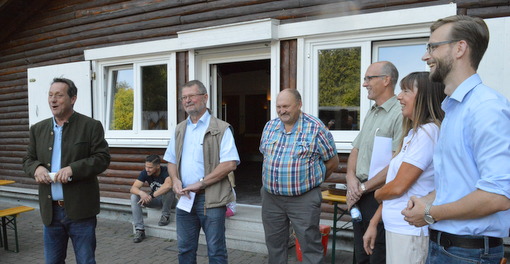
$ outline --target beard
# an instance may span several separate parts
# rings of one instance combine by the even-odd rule
[[[443,59],[435,59],[436,68],[435,71],[430,74],[430,80],[434,82],[444,83],[444,81],[450,72],[451,72],[453,64],[453,61],[451,57],[446,57]]]

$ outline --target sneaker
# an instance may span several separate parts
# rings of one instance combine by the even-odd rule
[[[136,230],[136,232],[134,236],[133,241],[134,243],[138,243],[142,241],[144,238],[145,240],[145,234],[144,230]]]
[[[170,216],[168,214],[167,216],[163,215],[162,215],[159,222],[158,223],[159,226],[165,226],[169,224],[170,220]]]

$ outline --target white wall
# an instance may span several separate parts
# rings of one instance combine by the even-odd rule
[[[480,64],[478,71],[484,83],[490,87],[498,91],[504,95],[510,100],[510,90],[508,86],[510,82],[510,17],[485,19],[490,31],[490,39],[488,48]]]

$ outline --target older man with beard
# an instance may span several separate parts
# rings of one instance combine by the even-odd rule
[[[432,80],[444,83],[447,96],[442,105],[445,115],[433,159],[435,171],[435,191],[423,198],[411,197],[408,206],[403,212],[406,221],[416,226],[430,225],[430,239],[427,263],[499,263],[504,255],[502,237],[508,237],[510,225],[510,122],[510,103],[504,96],[484,85],[476,71],[488,45],[489,33],[487,26],[482,19],[467,16],[457,15],[438,20],[431,27],[431,34],[426,52],[422,59],[430,66]]]
[[[228,263],[225,233],[225,224],[226,204],[235,200],[232,187],[227,175],[236,168],[239,163],[239,156],[235,144],[231,128],[229,124],[212,116],[206,106],[208,98],[207,90],[201,81],[195,80],[187,83],[182,87],[180,100],[182,105],[189,117],[177,125],[174,136],[170,140],[164,159],[168,161],[168,169],[172,180],[174,193],[180,197],[185,196],[192,199],[193,206],[189,212],[178,208],[176,210],[176,218],[179,255],[179,264],[190,264],[197,263],[196,259],[200,229],[204,230],[208,251],[209,263]]]

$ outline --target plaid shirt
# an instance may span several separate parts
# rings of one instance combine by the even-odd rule
[[[260,152],[264,155],[264,159],[262,172],[264,189],[268,192],[275,195],[292,196],[296,196],[301,195],[318,186],[324,181],[326,170],[324,162],[334,157],[337,153],[333,137],[320,120],[312,116],[302,112],[291,132],[285,132],[284,125],[279,118],[273,119],[266,124],[262,135],[260,147]]]

